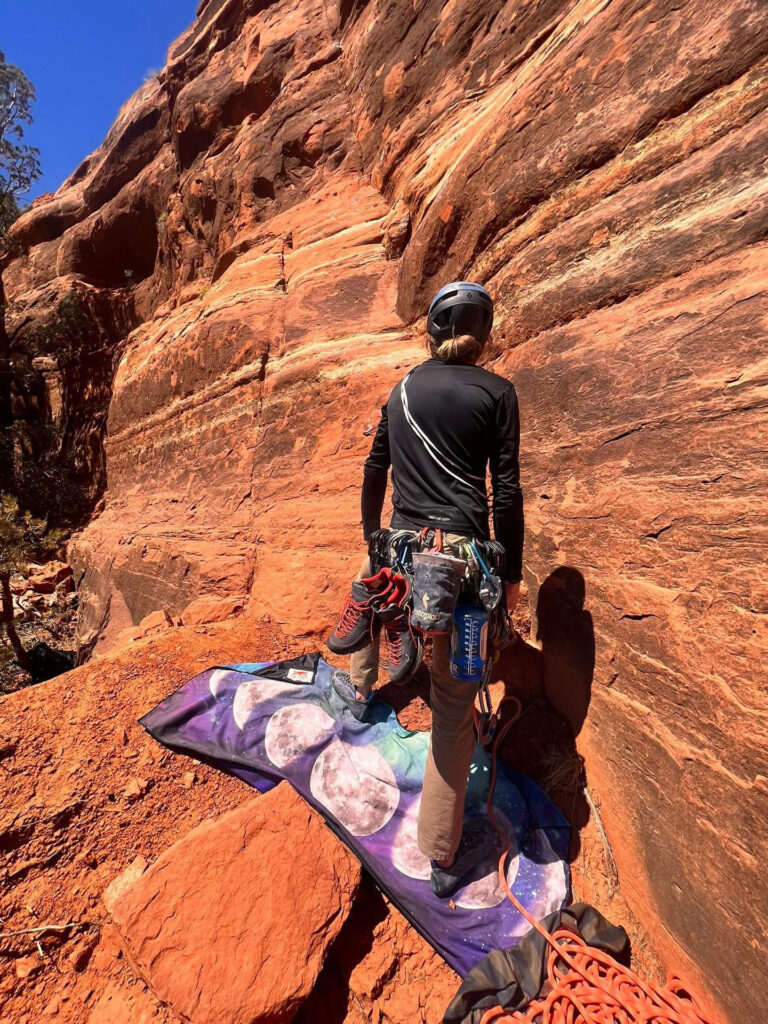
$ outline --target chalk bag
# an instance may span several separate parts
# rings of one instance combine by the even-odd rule
[[[422,552],[413,554],[413,580],[412,593],[413,599],[411,621],[412,626],[427,634],[449,634],[452,628],[453,612],[458,600],[461,584],[466,568],[465,560],[443,554],[431,552]]]

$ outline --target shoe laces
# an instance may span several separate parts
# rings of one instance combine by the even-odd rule
[[[410,609],[405,609],[402,614],[385,625],[385,636],[390,664],[397,664],[403,655],[403,639],[406,633],[410,633],[411,637],[415,639],[410,622]]]
[[[396,664],[401,659],[403,652],[403,630],[402,632],[403,619],[401,618],[387,624],[385,632],[388,653],[390,664]]]
[[[336,632],[339,637],[345,637],[357,624],[359,620],[365,613],[368,609],[367,602],[358,602],[349,594],[340,618],[339,625]]]

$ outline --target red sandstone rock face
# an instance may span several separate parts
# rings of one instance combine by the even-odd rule
[[[327,952],[345,921],[360,882],[360,864],[286,782],[263,797],[248,799],[239,809],[200,825],[168,850],[144,874],[126,885],[108,907],[123,939],[128,956],[155,995],[184,1019],[200,1024],[290,1021],[315,984]]]
[[[765,614],[764,428],[767,261],[768,8],[760,0],[613,2],[603,0],[366,2],[211,0],[170,52],[167,68],[127,103],[105,142],[54,196],[38,202],[15,227],[28,252],[6,272],[16,346],[28,345],[31,329],[72,287],[82,292],[94,323],[68,372],[46,370],[72,448],[107,486],[103,507],[73,547],[84,596],[82,642],[103,645],[156,610],[175,616],[198,597],[251,594],[250,608],[304,634],[326,629],[355,562],[361,465],[379,405],[395,379],[418,357],[417,319],[435,286],[459,274],[485,280],[498,301],[493,368],[515,379],[522,404],[527,525],[526,572],[533,597],[559,565],[583,574],[585,611],[574,574],[549,582],[539,625],[552,691],[585,726],[580,737],[625,891],[671,966],[689,954],[735,1020],[759,1018],[755,994],[766,936],[755,898],[766,856]]]

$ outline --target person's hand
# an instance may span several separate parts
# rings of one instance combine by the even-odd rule
[[[505,582],[506,601],[508,614],[512,614],[517,607],[519,600],[520,586],[519,582],[513,583]]]

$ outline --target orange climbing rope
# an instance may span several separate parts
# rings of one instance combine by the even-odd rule
[[[665,987],[644,982],[631,970],[622,966],[607,953],[586,944],[581,937],[564,928],[549,933],[517,900],[507,883],[506,862],[510,850],[509,839],[495,820],[492,801],[496,781],[498,749],[506,733],[522,714],[522,704],[516,697],[504,697],[494,717],[497,721],[502,705],[513,702],[517,707],[512,716],[499,731],[493,743],[491,780],[487,802],[488,815],[495,829],[506,845],[499,861],[499,878],[509,900],[546,941],[550,947],[547,965],[547,976],[542,995],[529,1003],[525,1011],[507,1012],[500,1006],[487,1010],[480,1024],[636,1024],[714,1024],[703,1013],[679,980],[673,976]]]

